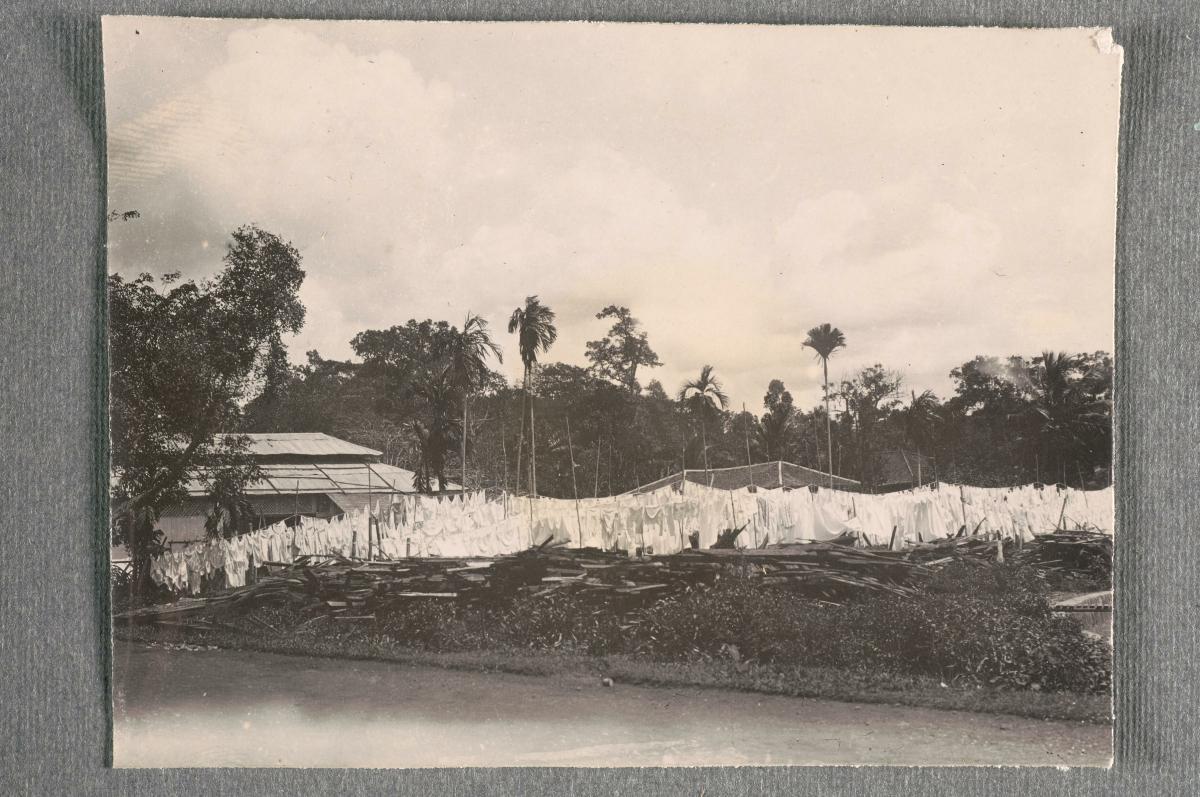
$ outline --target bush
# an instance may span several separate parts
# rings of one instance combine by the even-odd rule
[[[494,614],[495,630],[498,636],[508,644],[517,647],[541,649],[559,649],[585,652],[596,656],[621,651],[628,628],[609,607],[601,607],[576,595],[560,594],[550,597],[535,598],[531,597],[519,598],[506,608]]]
[[[485,608],[438,600],[409,600],[379,609],[373,628],[339,628],[338,633],[379,635],[389,641],[427,650],[448,651],[514,648],[606,655],[629,654],[660,660],[683,662],[728,658],[788,668],[799,667],[836,668],[851,677],[879,675],[933,677],[966,685],[1102,693],[1111,689],[1111,651],[1106,644],[1085,636],[1076,620],[1054,616],[1046,599],[1047,585],[1033,569],[1012,564],[994,566],[961,561],[944,568],[917,594],[870,593],[842,605],[820,601],[731,571],[712,585],[701,585],[636,610],[612,603],[612,597],[562,591],[538,597],[525,596]],[[285,628],[297,623],[301,614],[290,620],[282,616],[267,618]],[[328,624],[313,633],[329,633]]]
[[[678,659],[718,656],[735,646],[739,657],[787,665],[831,667],[861,671],[877,670],[895,674],[934,676],[969,684],[1097,693],[1111,689],[1111,655],[1105,643],[1087,638],[1075,620],[1053,616],[1043,594],[1028,591],[1030,575],[1018,569],[990,568],[980,573],[974,589],[961,589],[970,582],[957,572],[920,594],[902,597],[878,593],[842,606],[808,599],[782,589],[758,587],[747,580],[726,580],[710,590],[698,590],[660,602],[646,611],[625,646],[657,658]]]

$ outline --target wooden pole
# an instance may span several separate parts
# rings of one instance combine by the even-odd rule
[[[1088,506],[1087,494],[1081,469],[1077,460],[1075,463],[1080,486],[1080,490],[1086,507]]]
[[[686,494],[687,473],[686,460],[686,441],[681,451],[681,464],[682,468],[681,473],[681,477],[680,494],[682,495]]]
[[[750,480],[750,487],[755,487],[749,437],[749,425],[747,422],[747,427],[745,431],[745,443],[747,456],[748,468]],[[743,404],[743,416],[747,415],[744,402]]]
[[[460,487],[461,493],[465,496],[467,489],[467,450],[468,396],[466,390],[464,389],[462,400],[463,401],[462,416],[461,445],[461,469],[462,479]]]
[[[532,496],[537,497],[536,460],[536,440],[534,410],[534,397],[531,391],[529,399],[530,421],[530,435],[531,439],[530,452],[531,461],[530,466],[530,477]]]
[[[599,477],[600,471],[599,472],[601,453],[601,439],[598,433],[597,435],[596,444],[596,454],[594,474],[594,498],[598,498]]]
[[[960,504],[962,512],[963,522],[963,526],[967,525],[966,507],[964,489],[963,485],[960,484]]]
[[[372,521],[374,516],[372,504],[372,487],[371,480],[372,472],[369,463],[366,468],[368,479],[368,489],[367,494],[368,500],[367,504],[368,534],[367,545],[368,543],[367,558],[368,561],[373,561],[372,536]]]
[[[567,438],[571,467],[572,482],[579,535],[579,546],[583,548],[583,535],[578,492],[576,480],[576,467],[573,455],[573,446],[568,415],[566,421]]]
[[[534,544],[534,519],[533,496],[529,496],[527,499],[529,503],[530,521],[530,542],[531,548]]]
[[[505,520],[508,516],[509,488],[507,462],[506,439],[506,425],[502,415],[501,420],[502,433],[501,438],[503,466],[503,481],[504,487],[503,506]]]

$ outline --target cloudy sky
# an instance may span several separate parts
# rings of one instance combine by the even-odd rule
[[[711,362],[737,406],[757,408],[770,378],[782,378],[805,407],[819,400],[819,366],[801,345],[806,329],[826,321],[844,330],[850,346],[830,363],[833,377],[878,361],[903,373],[907,388],[950,393],[949,369],[975,355],[1112,348],[1115,174],[1120,55],[1086,31],[572,24],[345,23],[116,17],[104,19],[110,208],[141,211],[141,219],[110,225],[110,267],[123,274],[176,271],[199,278],[217,271],[230,230],[251,221],[292,241],[304,255],[307,325],[290,346],[295,361],[308,349],[344,359],[355,332],[430,317],[458,324],[469,310],[489,319],[505,351],[505,371],[518,375],[519,358],[503,324],[525,295],[537,294],[558,313],[560,336],[548,359],[584,364],[585,341],[601,337],[608,324],[593,317],[606,304],[626,304],[643,323],[665,366],[649,373],[671,390]]]

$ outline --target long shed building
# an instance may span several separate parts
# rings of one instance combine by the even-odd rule
[[[246,491],[251,505],[257,514],[256,525],[267,525],[297,515],[326,518],[365,507],[372,496],[379,497],[386,493],[416,493],[415,475],[412,471],[380,462],[381,452],[321,433],[252,433],[244,435],[250,440],[249,451],[264,473],[262,479],[249,485]],[[158,523],[168,542],[178,543],[204,539],[205,520],[212,508],[208,482],[203,473],[193,473],[186,484],[187,501],[165,509]],[[447,484],[448,489],[458,491],[458,485]]]

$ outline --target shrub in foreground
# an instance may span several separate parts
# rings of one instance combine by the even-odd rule
[[[1045,598],[1046,586],[1037,573],[1027,568],[963,563],[944,569],[916,595],[873,593],[839,605],[821,601],[734,574],[632,611],[617,612],[612,604],[568,592],[534,597],[522,597],[494,607],[463,607],[451,602],[425,600],[398,603],[379,613],[373,626],[354,632],[379,635],[409,646],[440,652],[505,648],[577,652],[591,655],[630,654],[660,660],[685,662],[727,657],[786,667],[823,667],[861,674],[929,676],[964,684],[1091,693],[1106,693],[1111,687],[1111,651],[1105,643],[1085,636],[1076,620],[1054,616]]]

